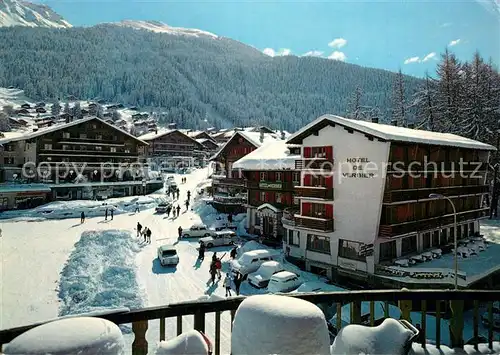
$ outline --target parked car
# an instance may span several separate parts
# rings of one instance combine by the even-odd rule
[[[275,261],[267,261],[262,263],[258,270],[248,275],[248,280],[251,285],[258,288],[262,288],[267,287],[272,276],[273,275],[284,270],[283,266],[279,262]]]
[[[271,293],[276,293],[283,292],[283,293],[292,291],[298,288],[302,283],[302,282],[297,274],[287,271],[282,271],[272,275],[268,285],[268,291]]]
[[[237,228],[236,224],[232,223],[229,223],[223,222],[215,226],[215,230],[217,231],[228,230],[237,230]]]
[[[237,242],[237,236],[235,232],[230,230],[226,230],[224,231],[218,231],[214,232],[212,236],[206,237],[200,239],[200,244],[202,244],[209,248],[216,246],[232,245]]]
[[[166,213],[167,210],[170,205],[170,204],[166,202],[163,202],[159,203],[155,210],[156,210],[157,213]]]
[[[243,253],[239,259],[232,261],[231,270],[234,275],[240,274],[245,277],[249,274],[258,270],[258,269],[264,262],[273,260],[276,261],[279,259],[280,255],[279,251],[262,249],[260,250],[256,250]]]
[[[158,258],[162,266],[172,265],[177,265],[179,262],[179,257],[176,250],[175,246],[171,245],[163,245],[158,248]]]
[[[290,293],[304,293],[325,292],[329,292],[346,291],[346,290],[340,287],[323,282],[319,281],[310,281],[302,283],[296,290],[295,290]]]
[[[193,225],[189,228],[183,231],[183,235],[182,233],[183,238],[198,237],[209,237],[213,235],[214,235],[214,231],[209,229],[206,225],[200,224],[196,224],[194,225]]]

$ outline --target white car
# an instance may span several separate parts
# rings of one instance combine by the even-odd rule
[[[273,260],[277,261],[281,256],[278,251],[262,249],[261,250],[257,250],[246,252],[238,259],[232,261],[231,266],[231,270],[234,275],[240,274],[244,277],[249,274],[258,270],[261,265],[265,262]]]
[[[209,229],[206,225],[200,224],[196,224],[185,230],[183,230],[182,234],[183,238],[200,237],[208,237],[213,236],[215,232],[214,231]]]
[[[200,244],[206,245],[204,247],[210,248],[216,246],[234,245],[237,241],[237,236],[235,232],[230,230],[224,231],[218,231],[214,232],[212,236],[206,237],[200,239]]]
[[[295,290],[290,293],[305,293],[328,292],[335,292],[346,291],[346,290],[337,286],[328,284],[324,282],[318,281],[309,281],[302,284]]]
[[[257,271],[252,273],[248,275],[248,280],[251,285],[258,288],[262,288],[267,287],[272,276],[273,275],[284,270],[283,266],[279,262],[275,261],[266,261],[261,265]]]
[[[178,264],[179,262],[179,257],[176,250],[175,246],[171,245],[163,245],[158,248],[158,258],[162,266],[166,266],[169,265],[173,266]]]
[[[297,274],[287,271],[282,271],[272,275],[268,285],[268,291],[271,293],[280,293],[280,292],[284,293],[292,291],[298,288],[302,283],[302,282]]]

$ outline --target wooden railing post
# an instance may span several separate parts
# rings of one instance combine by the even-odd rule
[[[147,319],[142,321],[137,321],[132,323],[132,329],[135,337],[132,346],[132,355],[146,355],[148,352],[148,343],[146,339],[146,334],[148,327],[148,323]]]
[[[196,311],[196,312],[194,315],[194,329],[200,331],[204,333],[205,331],[205,313],[204,313],[200,311]]]
[[[411,317],[412,301],[410,300],[402,300],[398,302],[398,307],[400,308],[401,312],[401,318],[408,321],[409,322],[411,322]],[[404,288],[403,287],[402,291],[409,291],[408,289]]]
[[[351,303],[351,323],[356,324],[360,324],[361,322],[361,301],[353,301],[355,302]]]
[[[452,316],[450,322],[450,336],[452,348],[463,348],[464,344],[463,338],[464,320],[463,314],[464,306],[464,300],[451,300],[450,305]]]

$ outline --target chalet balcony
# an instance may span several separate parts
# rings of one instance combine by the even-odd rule
[[[392,172],[396,171],[399,172],[403,171],[422,172],[442,172],[479,171],[483,172],[488,170],[488,164],[484,162],[476,162],[472,161],[466,162],[453,162],[449,161],[441,162],[433,162],[408,161],[404,162],[392,162],[388,169],[388,172]],[[399,163],[396,165],[394,164]]]
[[[441,194],[448,197],[456,197],[479,194],[485,194],[489,192],[489,185],[472,185],[470,186],[443,187],[401,190],[387,191],[384,192],[383,203],[390,203],[406,201],[415,201],[423,199],[429,199],[429,194],[433,193],[437,194]]]
[[[249,189],[263,190],[286,191],[294,191],[294,185],[292,182],[272,181],[253,181],[245,180],[245,186]]]
[[[294,226],[295,224],[295,220],[294,216],[299,213],[300,209],[296,207],[288,207],[283,210],[282,223],[284,225]]]
[[[294,217],[295,225],[299,227],[316,230],[324,232],[334,232],[334,219],[326,219],[308,216],[300,215],[296,214]]]
[[[266,204],[270,204],[276,208],[280,210],[284,210],[287,206],[287,205],[281,203],[273,202],[260,201],[253,198],[248,200],[247,204],[254,207],[259,207],[262,205]]]
[[[328,200],[333,200],[334,196],[333,192],[333,188],[329,188],[321,186],[308,186],[300,185],[295,187],[295,193],[297,197],[312,198],[316,198]]]
[[[245,180],[242,178],[227,178],[226,176],[222,175],[212,175],[213,186],[214,185],[224,185],[233,186],[244,187],[245,185]]]
[[[221,195],[217,195],[217,194],[213,196],[213,200],[214,202],[219,204],[234,205],[239,205],[246,204],[247,202],[247,197],[245,196],[239,195],[235,196]]]
[[[333,171],[334,163],[334,159],[320,158],[303,158],[295,161],[295,170],[314,170]]]
[[[423,231],[450,225],[454,223],[454,217],[452,214],[443,216],[402,223],[389,225],[380,225],[379,232],[379,236],[384,237],[391,237],[419,231]],[[476,210],[463,212],[457,214],[457,223],[486,217],[489,210],[488,208],[484,208]]]
[[[382,301],[385,319],[390,317],[390,306],[399,308],[402,318],[414,324],[420,323],[423,334],[427,334],[427,338],[434,339],[437,347],[448,353],[441,340],[445,336],[440,332],[449,323],[449,337],[452,343],[448,345],[454,348],[463,348],[465,343],[470,343],[477,351],[479,342],[482,317],[488,321],[484,333],[486,346],[494,353],[493,349],[499,347],[495,337],[494,320],[496,319],[494,301],[500,299],[500,291],[472,290],[465,291],[441,290],[364,290],[357,291],[287,294],[287,297],[299,298],[317,304],[337,304],[336,322],[341,329],[344,325],[343,305],[351,304],[351,311],[347,318],[349,323],[373,326],[381,322],[376,317],[376,312],[372,311],[365,315],[362,310],[367,303],[367,309],[375,310]],[[98,315],[84,315],[108,320],[118,325],[131,324],[134,338],[130,351],[133,355],[141,355],[152,353],[156,342],[172,338],[189,330],[183,327],[192,319],[193,328],[205,334],[211,341],[214,355],[230,352],[230,328],[238,308],[245,297],[237,297],[229,299],[214,301],[195,301],[131,310],[103,312]],[[0,347],[31,329],[49,321],[14,328],[0,330]],[[466,329],[468,317],[465,311],[472,308],[470,319],[473,338]],[[148,327],[152,329],[159,323],[158,334],[147,334]],[[171,320],[175,321],[173,334],[166,334]],[[428,322],[427,310],[432,311],[436,321]],[[425,346],[425,336],[421,344],[413,344],[413,348]],[[415,317],[411,312],[418,312],[419,316]],[[214,330],[207,332],[207,328]],[[211,326],[212,321],[215,326]]]

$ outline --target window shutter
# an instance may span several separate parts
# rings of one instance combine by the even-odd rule
[[[259,196],[260,198],[259,194],[259,191],[255,191],[255,200],[258,201],[259,201]]]
[[[312,176],[310,175],[305,175],[304,178],[304,185],[307,186],[311,186]]]
[[[259,182],[260,180],[260,176],[259,172],[254,172],[254,177],[255,181]]]
[[[303,203],[302,206],[302,215],[310,215],[311,211],[311,203]]]
[[[270,200],[269,192],[266,192],[265,195],[265,202],[269,202]]]
[[[325,213],[327,218],[333,218],[333,205],[329,204],[326,204],[325,207]]]
[[[328,189],[332,189],[333,187],[333,176],[330,175],[330,176],[325,177],[325,185]]]
[[[304,147],[304,158],[310,158],[312,153],[312,148],[310,147]]]
[[[330,161],[333,159],[333,147],[331,146],[327,146],[326,148],[325,146],[326,155],[326,159]]]

